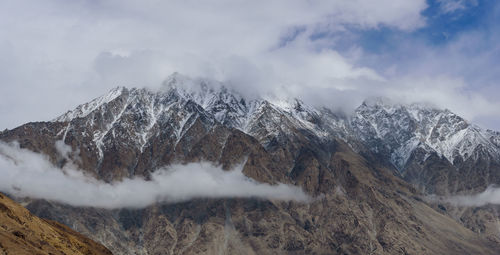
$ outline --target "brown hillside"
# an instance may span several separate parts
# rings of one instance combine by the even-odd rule
[[[93,254],[112,254],[109,250],[103,246],[59,223],[39,218],[31,214],[27,209],[8,198],[4,195],[0,194],[0,254],[14,254],[18,255],[27,254],[84,254],[88,255]]]

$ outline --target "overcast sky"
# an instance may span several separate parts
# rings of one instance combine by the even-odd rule
[[[119,85],[130,87],[159,86],[166,77],[176,71],[186,75],[213,78],[227,83],[243,93],[250,91],[261,93],[286,93],[312,103],[349,111],[370,96],[384,96],[405,102],[430,102],[440,107],[447,108],[484,127],[500,130],[500,2],[493,0],[377,0],[318,0],[314,1],[298,0],[215,0],[211,1],[175,0],[166,1],[154,0],[1,0],[0,6],[0,128],[12,128],[28,121],[48,120]]]

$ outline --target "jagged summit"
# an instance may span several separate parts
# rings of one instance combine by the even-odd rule
[[[446,109],[442,110],[428,104],[402,104],[386,98],[371,98],[366,100],[357,108],[352,116],[343,116],[336,114],[325,108],[319,109],[308,105],[296,98],[283,98],[272,97],[249,100],[219,82],[200,78],[195,79],[176,73],[167,78],[159,90],[116,87],[108,93],[58,117],[53,121],[66,122],[83,118],[90,128],[91,135],[98,148],[105,146],[105,138],[108,134],[117,135],[116,129],[124,126],[131,143],[143,149],[149,138],[157,133],[159,128],[169,126],[172,130],[171,135],[180,139],[183,133],[198,117],[203,116],[207,123],[217,122],[225,126],[238,129],[263,141],[276,134],[284,135],[292,130],[302,130],[322,139],[340,138],[350,144],[359,141],[374,152],[386,155],[395,167],[403,171],[413,152],[418,149],[426,151],[428,155],[435,153],[452,163],[467,161],[470,157],[476,161],[483,153],[493,158],[499,158],[500,135],[496,132],[484,130]]]
[[[470,124],[466,120],[446,109],[442,110],[426,105],[418,104],[405,105],[401,104],[390,105],[379,101],[374,104],[363,104],[356,110],[356,114],[352,120],[353,126],[359,136],[374,144],[373,147],[382,150],[388,150],[391,154],[392,161],[398,168],[403,169],[412,152],[417,148],[422,148],[430,152],[435,152],[444,157],[453,164],[456,160],[464,161],[471,157],[476,159],[483,150],[493,156],[499,156],[498,147],[488,137],[489,132],[483,130],[478,126]]]

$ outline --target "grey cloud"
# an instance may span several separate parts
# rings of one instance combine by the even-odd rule
[[[321,81],[325,71],[309,73],[298,81],[292,79],[300,76],[295,75],[283,81],[279,79],[300,70],[315,70],[315,66],[309,66],[318,56],[315,46],[304,44],[292,46],[286,53],[272,52],[289,29],[295,27],[304,27],[306,35],[319,27],[336,30],[348,25],[363,28],[374,28],[384,25],[403,30],[410,30],[423,26],[426,22],[419,13],[426,8],[426,0],[406,1],[391,0],[321,1],[284,0],[276,1],[233,1],[223,0],[194,2],[188,1],[130,1],[88,1],[84,0],[68,1],[50,0],[42,2],[33,0],[5,0],[0,9],[0,85],[3,91],[0,95],[1,127],[11,128],[28,121],[47,120],[116,86],[150,86],[161,83],[164,78],[175,71],[191,76],[204,76],[221,79],[252,86],[280,88],[288,83],[303,84],[310,80]],[[324,59],[333,58],[334,65],[328,70],[333,70],[344,61],[328,51]],[[358,73],[357,68],[341,69]],[[301,57],[287,58],[296,54]],[[236,59],[244,59],[246,64]]]
[[[370,29],[386,26],[404,31],[410,31],[426,25],[421,13],[427,6],[425,0],[407,1],[392,0],[318,1],[287,0],[273,1],[233,1],[223,0],[198,2],[184,1],[64,1],[50,0],[43,3],[39,1],[20,0],[4,2],[0,12],[0,115],[0,128],[11,128],[29,121],[49,120],[65,111],[105,93],[112,87],[158,87],[170,73],[177,72],[193,77],[205,77],[223,82],[250,97],[269,94],[300,98],[309,103],[349,112],[369,96],[384,96],[412,102],[429,101],[443,108],[449,108],[471,120],[499,118],[497,98],[482,90],[470,89],[470,83],[482,82],[468,77],[469,63],[478,68],[473,72],[495,74],[495,60],[488,51],[475,57],[463,54],[462,48],[478,43],[466,37],[442,52],[431,50],[417,42],[408,43],[408,47],[398,52],[398,57],[420,55],[403,63],[395,61],[384,61],[384,56],[371,56],[354,45],[346,52],[335,51],[336,31],[348,31],[350,27]],[[317,32],[332,35],[326,39],[310,39]],[[373,66],[365,62],[367,58],[372,58]]]

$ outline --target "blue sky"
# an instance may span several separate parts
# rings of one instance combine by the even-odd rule
[[[422,15],[426,20],[426,25],[421,28],[408,32],[399,31],[385,27],[368,31],[362,31],[360,41],[364,48],[375,53],[380,53],[385,50],[390,50],[388,47],[397,45],[394,40],[402,37],[408,39],[420,40],[426,43],[437,47],[442,46],[452,41],[462,34],[467,32],[479,30],[485,32],[496,29],[494,22],[499,20],[499,17],[495,15],[496,1],[491,0],[471,1],[464,1],[463,8],[459,8],[454,10],[447,10],[443,9],[443,3],[435,0],[427,0],[428,8],[422,11]]]
[[[340,51],[345,50],[348,45],[356,45],[362,48],[367,54],[384,55],[394,62],[403,61],[408,61],[409,58],[415,58],[422,53],[418,51],[406,51],[404,55],[402,53],[407,45],[414,46],[424,46],[436,50],[444,50],[446,47],[455,42],[465,35],[475,33],[478,40],[464,50],[463,54],[474,54],[486,51],[496,46],[497,40],[497,35],[500,31],[500,9],[497,1],[491,0],[438,1],[434,0],[426,0],[428,6],[420,14],[425,18],[426,24],[419,28],[408,31],[403,31],[390,26],[383,25],[373,29],[361,29],[353,27],[346,32],[348,35],[346,40],[337,46]],[[453,10],[446,10],[443,2],[463,2],[460,8]]]
[[[315,1],[297,0],[211,0],[203,1],[181,0],[160,1],[156,0],[76,0],[72,1],[56,0],[5,0],[0,3],[0,100],[0,128],[11,128],[30,121],[49,120],[69,109],[98,96],[117,86],[138,87],[157,87],[170,73],[179,72],[189,76],[201,76],[226,82],[241,93],[248,95],[277,94],[290,97],[298,97],[310,103],[350,112],[367,97],[380,96],[396,99],[404,103],[422,102],[449,109],[482,126],[500,130],[500,89],[498,83],[500,76],[500,4],[492,0],[378,0],[319,0]]]

